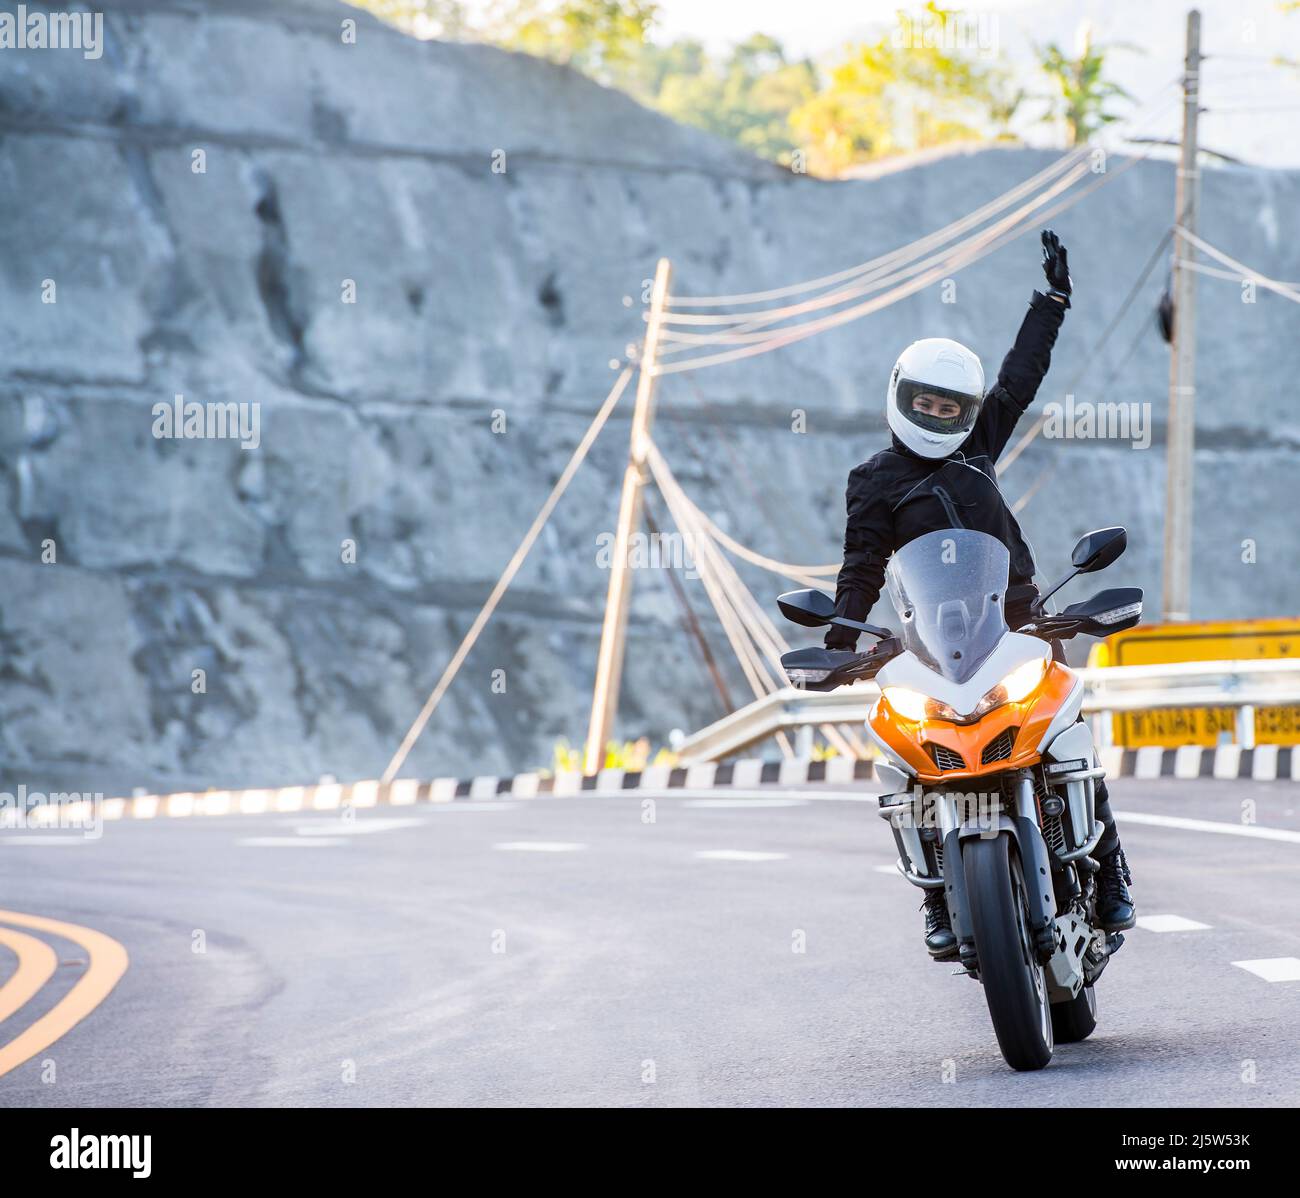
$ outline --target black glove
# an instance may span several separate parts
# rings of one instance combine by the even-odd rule
[[[1068,298],[1073,290],[1068,268],[1067,251],[1053,231],[1044,229],[1041,234],[1043,261],[1043,269],[1050,288],[1050,293],[1062,298],[1068,307]]]
[[[824,640],[824,647],[828,650],[839,650],[856,651],[857,643],[860,633],[856,630],[840,626],[832,625],[826,634]]]

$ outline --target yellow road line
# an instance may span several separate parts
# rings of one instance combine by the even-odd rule
[[[8,947],[16,954],[18,961],[16,972],[0,987],[0,1024],[20,1008],[41,989],[53,974],[57,965],[57,955],[44,941],[0,926],[0,943]]]
[[[130,959],[123,946],[111,938],[92,929],[48,918],[0,910],[0,923],[9,924],[62,937],[74,942],[87,951],[88,962],[85,972],[57,1004],[14,1039],[0,1048],[0,1077],[19,1066],[60,1038],[94,1010],[110,993],[127,968]]]

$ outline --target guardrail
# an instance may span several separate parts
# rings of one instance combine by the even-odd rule
[[[1085,686],[1083,709],[1085,715],[1192,707],[1233,707],[1237,713],[1237,744],[1254,747],[1254,708],[1300,703],[1300,658],[1243,661],[1234,660],[1075,669]],[[681,765],[726,758],[780,731],[827,724],[861,726],[880,692],[873,681],[827,693],[788,687],[768,695],[685,738],[676,751]],[[1108,744],[1109,721],[1101,721],[1101,744]]]

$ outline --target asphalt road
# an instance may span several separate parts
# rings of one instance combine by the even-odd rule
[[[358,814],[167,819],[109,825],[100,842],[53,846],[25,832],[0,841],[0,909],[62,920],[109,935],[126,948],[131,962],[112,993],[61,1038],[0,1078],[0,1105],[442,1105],[446,1104],[719,1105],[1295,1105],[1300,1099],[1300,981],[1268,981],[1233,962],[1300,957],[1300,785],[1120,780],[1111,784],[1116,811],[1207,821],[1220,831],[1120,820],[1142,916],[1170,915],[1208,926],[1194,930],[1134,930],[1099,984],[1100,1027],[1088,1042],[1060,1047],[1045,1072],[1015,1075],[1000,1059],[979,986],[925,956],[917,891],[889,872],[893,843],[871,804],[770,791],[751,801],[661,795],[452,804]],[[60,964],[36,996],[0,1025],[0,1047],[58,1004],[83,970],[86,952],[49,934]],[[1253,801],[1256,826],[1290,830],[1291,840],[1221,833],[1241,826],[1242,800]],[[15,953],[0,946],[0,980],[14,975]]]

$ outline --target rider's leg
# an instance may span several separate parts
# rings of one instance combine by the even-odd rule
[[[943,888],[932,888],[927,890],[922,906],[925,916],[925,941],[927,949],[932,956],[939,957],[947,954],[955,950],[956,940],[951,925]]]
[[[1120,842],[1114,818],[1110,808],[1108,790],[1104,779],[1098,779],[1095,791],[1095,816],[1103,825],[1104,831],[1092,855],[1101,866],[1097,881],[1097,916],[1100,924],[1105,931],[1117,931],[1133,927],[1135,923],[1135,905],[1127,887],[1133,882]],[[1061,641],[1052,641],[1052,659],[1064,664],[1065,656]]]
[[[1133,927],[1135,923],[1135,905],[1127,888],[1132,880],[1110,808],[1108,792],[1104,778],[1097,783],[1095,809],[1097,818],[1104,825],[1104,832],[1093,854],[1101,866],[1097,879],[1097,914],[1100,925],[1105,931],[1115,931]]]

